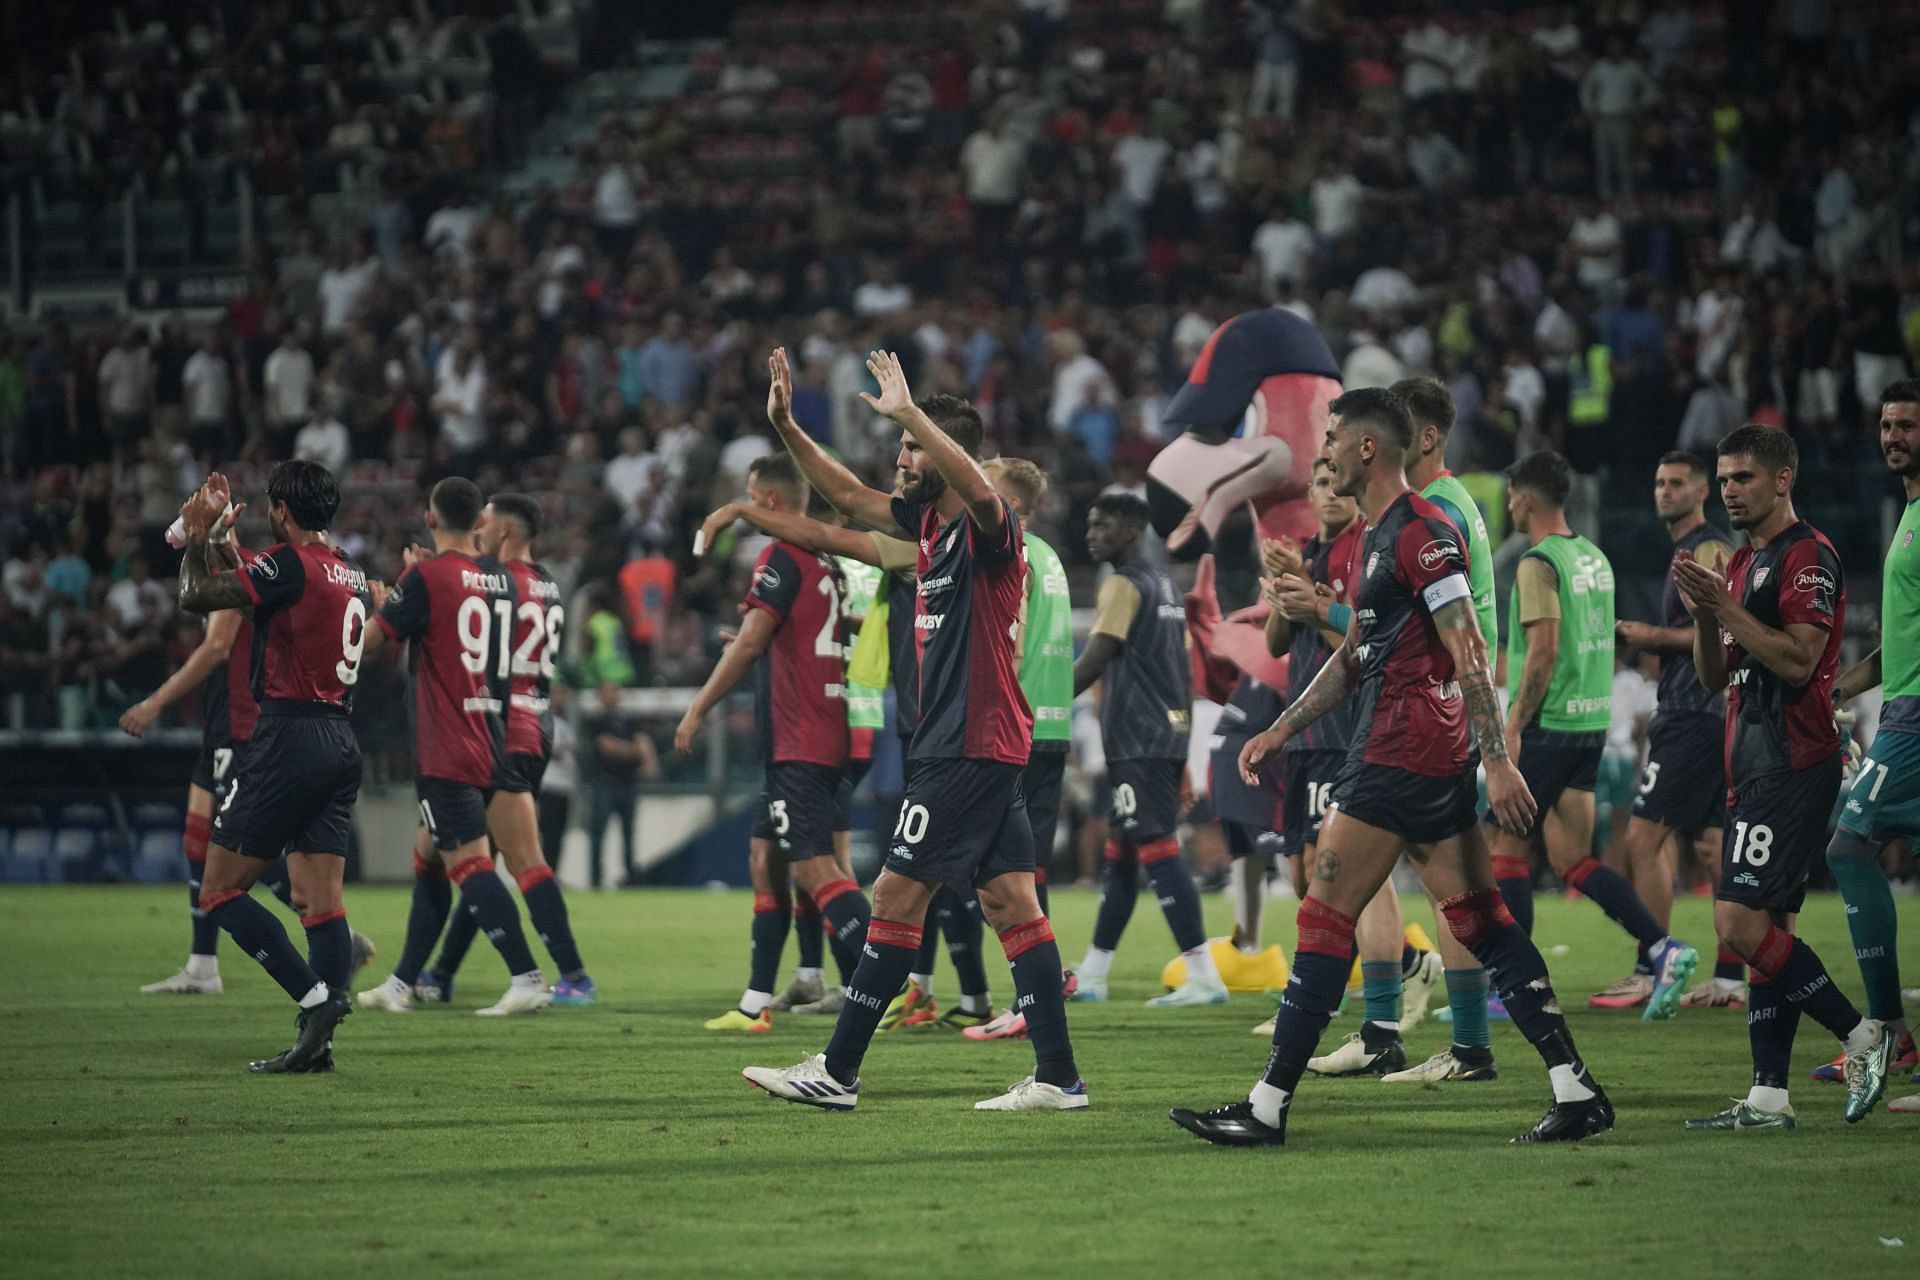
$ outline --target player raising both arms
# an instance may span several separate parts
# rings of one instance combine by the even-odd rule
[[[1087,547],[1095,561],[1114,569],[1100,588],[1092,632],[1073,668],[1074,694],[1101,683],[1100,724],[1111,784],[1111,808],[1100,903],[1092,940],[1079,970],[1075,1001],[1104,1001],[1113,954],[1134,909],[1141,867],[1145,868],[1187,968],[1187,980],[1170,993],[1148,1000],[1152,1008],[1225,1003],[1229,997],[1209,951],[1198,891],[1180,856],[1177,834],[1180,811],[1191,798],[1186,768],[1192,701],[1192,671],[1186,648],[1186,615],[1181,596],[1166,573],[1141,554],[1149,513],[1144,501],[1125,493],[1106,493],[1094,500],[1088,520]]]
[[[1035,1072],[1004,1094],[975,1105],[984,1110],[1075,1110],[1088,1105],[1067,1031],[1058,948],[1034,891],[1032,838],[1019,785],[1029,755],[1033,717],[1016,680],[1016,633],[1027,573],[1018,518],[975,461],[984,435],[979,415],[962,400],[930,400],[931,414],[914,403],[896,357],[875,351],[867,364],[881,391],[862,399],[903,427],[900,497],[869,488],[803,432],[788,412],[786,353],[774,352],[769,414],[805,475],[837,509],[874,529],[897,529],[918,540],[915,630],[920,660],[920,721],[910,748],[906,792],[885,865],[874,887],[874,912],[865,947],[828,1049],[786,1069],[746,1068],[744,1078],[782,1099],[837,1110],[851,1109],[858,1100],[860,1065],[888,1001],[899,990],[917,955],[926,909],[935,886],[973,887],[1009,961],[1036,1058]]]
[[[1712,473],[1704,460],[1691,453],[1673,452],[1663,456],[1655,472],[1655,504],[1672,540],[1658,625],[1623,620],[1616,628],[1623,642],[1661,656],[1657,711],[1647,731],[1647,759],[1624,841],[1634,888],[1662,929],[1670,924],[1674,881],[1681,851],[1698,851],[1717,871],[1726,794],[1724,695],[1708,691],[1699,681],[1692,658],[1694,627],[1676,585],[1671,561],[1683,556],[1722,572],[1733,551],[1730,542],[1702,513]],[[1682,998],[1681,1007],[1745,1007],[1744,963],[1722,943],[1713,978]],[[1628,976],[1588,999],[1595,1007],[1624,1008],[1645,1004],[1656,988],[1652,967],[1638,948],[1635,967]]]
[[[347,718],[367,636],[369,593],[366,575],[331,544],[327,532],[340,501],[336,481],[325,468],[305,460],[278,463],[268,480],[269,525],[277,542],[241,569],[229,544],[216,549],[209,540],[217,520],[232,526],[227,479],[216,473],[182,510],[187,539],[180,575],[180,604],[193,613],[239,610],[251,616],[254,630],[249,669],[259,717],[241,769],[215,817],[199,903],[207,916],[257,960],[299,1005],[296,1043],[275,1058],[251,1064],[261,1074],[325,1072],[332,1070],[331,1032],[350,1011],[347,990],[352,968],[352,944],[341,892],[353,810],[361,777],[361,756]],[[265,866],[283,852],[307,937],[308,957],[303,962],[277,919],[247,892]]]
[[[1528,827],[1536,816],[1533,801],[1509,756],[1458,534],[1436,506],[1409,490],[1403,464],[1415,433],[1406,405],[1386,389],[1360,389],[1334,399],[1327,438],[1337,492],[1355,497],[1368,523],[1355,613],[1346,639],[1301,698],[1242,751],[1246,780],[1292,736],[1359,690],[1360,708],[1346,765],[1336,779],[1307,894],[1298,913],[1299,941],[1265,1073],[1247,1098],[1204,1113],[1176,1108],[1172,1121],[1202,1139],[1224,1145],[1283,1145],[1292,1094],[1342,995],[1354,952],[1355,920],[1407,847],[1451,928],[1489,970],[1514,1022],[1548,1066],[1555,1101],[1537,1125],[1516,1142],[1575,1141],[1612,1128],[1613,1108],[1579,1059],[1539,951],[1506,911],[1478,821],[1468,732],[1483,753],[1491,807],[1508,829]]]
[[[837,863],[833,841],[838,792],[848,750],[840,575],[828,557],[776,540],[757,559],[739,633],[727,648],[676,728],[675,747],[689,757],[707,716],[751,671],[755,678],[756,735],[762,746],[765,784],[750,843],[750,864],[755,893],[749,980],[737,1007],[703,1024],[710,1031],[765,1032],[773,1027],[770,1009],[781,956],[792,921],[791,882],[814,897],[842,944],[859,947],[871,916],[864,895]],[[752,506],[795,513],[804,511],[807,488],[791,458],[783,454],[760,457],[748,468],[747,489]]]
[[[1884,686],[1884,700],[1873,742],[1849,792],[1826,856],[1847,905],[1847,919],[1866,990],[1869,1016],[1886,1022],[1894,1039],[1894,1058],[1911,1064],[1915,1055],[1901,1002],[1896,916],[1890,887],[1882,870],[1880,844],[1894,836],[1920,840],[1920,545],[1920,389],[1920,381],[1902,380],[1889,385],[1881,395],[1880,446],[1889,471],[1901,479],[1906,505],[1884,559],[1880,649],[1839,677],[1834,686],[1835,701],[1844,704],[1878,684]],[[1911,1096],[1890,1105],[1890,1110],[1920,1110]]]
[[[1600,548],[1568,527],[1564,510],[1571,483],[1571,466],[1555,451],[1529,453],[1508,470],[1508,508],[1515,528],[1530,544],[1517,569],[1508,618],[1506,745],[1541,809],[1541,831],[1551,865],[1569,887],[1583,893],[1634,939],[1654,981],[1644,1014],[1648,1020],[1672,1017],[1699,958],[1692,946],[1668,936],[1624,877],[1592,857],[1596,783],[1610,718],[1615,633],[1614,572]],[[1492,838],[1496,871],[1509,909],[1530,934],[1534,914],[1530,862],[1532,831],[1500,831]]]
[[[560,885],[541,839],[536,799],[552,748],[551,688],[566,618],[558,585],[532,557],[541,522],[539,505],[525,494],[503,493],[491,497],[475,535],[480,552],[501,562],[514,581],[518,596],[511,639],[511,686],[506,713],[506,750],[487,804],[487,821],[493,843],[519,887],[534,926],[560,973],[551,991],[555,1005],[580,1006],[595,1004],[598,992],[581,959]],[[416,997],[451,1001],[453,979],[479,927],[471,913],[452,913],[438,964],[414,984]]]
[[[412,1006],[412,988],[445,922],[450,891],[438,887],[444,879],[460,889],[459,908],[471,914],[506,962],[513,979],[498,1003],[477,1011],[481,1016],[505,1016],[544,1008],[552,999],[524,937],[513,898],[494,871],[486,799],[506,750],[505,710],[510,691],[514,617],[519,600],[512,574],[477,545],[484,514],[481,491],[469,480],[453,476],[433,486],[426,517],[435,551],[408,551],[409,565],[377,614],[366,645],[376,650],[389,641],[408,640],[417,797],[426,838],[416,841],[414,904],[400,961],[386,982],[359,995],[362,1006],[403,1013]]]
[[[1751,423],[1719,441],[1718,476],[1729,519],[1751,542],[1734,553],[1725,576],[1686,556],[1674,560],[1675,582],[1695,622],[1694,662],[1708,691],[1727,690],[1728,832],[1723,847],[1715,916],[1720,938],[1745,959],[1751,971],[1748,1024],[1754,1074],[1748,1096],[1713,1117],[1685,1122],[1690,1131],[1790,1129],[1796,1124],[1786,1088],[1792,1044],[1803,1012],[1828,1028],[1845,1046],[1846,1120],[1856,1122],[1868,1114],[1884,1092],[1892,1042],[1883,1023],[1864,1018],[1835,984],[1818,955],[1793,933],[1812,859],[1822,845],[1841,782],[1841,741],[1830,704],[1844,626],[1845,601],[1840,560],[1826,537],[1796,515],[1791,494],[1799,457],[1790,436],[1775,428]]]

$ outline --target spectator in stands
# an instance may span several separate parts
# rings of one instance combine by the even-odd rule
[[[288,324],[282,327],[279,344],[265,360],[262,384],[264,418],[269,437],[266,447],[269,453],[283,456],[294,434],[308,419],[312,410],[312,395],[315,371],[313,358],[304,345],[297,325]]]
[[[582,722],[581,737],[590,746],[589,813],[587,828],[590,884],[597,889],[603,884],[604,841],[609,825],[618,824],[621,874],[618,883],[624,886],[638,883],[634,831],[641,781],[657,779],[659,767],[653,742],[621,707],[622,688],[604,680],[597,689],[598,705]]]
[[[470,326],[463,326],[454,342],[441,356],[435,370],[436,386],[431,407],[438,417],[440,436],[458,456],[471,455],[487,442],[485,414],[487,379],[484,357],[480,354],[478,333]]]
[[[684,318],[678,312],[669,312],[661,320],[659,329],[642,349],[640,367],[642,381],[648,396],[672,410],[683,411],[690,407],[699,383],[699,366],[692,344],[686,339]]]
[[[99,399],[106,415],[109,435],[116,451],[124,453],[134,448],[146,432],[152,406],[153,368],[142,334],[136,327],[128,326],[122,333],[119,341],[106,352],[98,366]]]
[[[295,436],[292,457],[319,463],[336,477],[342,476],[351,458],[352,445],[347,428],[323,406],[316,406],[315,412]]]
[[[1581,81],[1580,102],[1592,133],[1597,188],[1602,197],[1631,196],[1634,190],[1634,130],[1639,114],[1659,98],[1657,87],[1637,59],[1632,57],[1627,34],[1616,30],[1607,36],[1605,54],[1594,62]]]

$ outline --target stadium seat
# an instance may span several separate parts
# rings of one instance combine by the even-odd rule
[[[173,883],[181,880],[184,858],[180,831],[150,830],[142,834],[131,868],[133,878],[143,883]]]
[[[5,880],[16,883],[39,883],[51,879],[53,832],[46,827],[32,827],[15,830],[12,835],[11,846],[5,864]]]
[[[63,882],[75,882],[84,880],[101,846],[100,832],[90,827],[61,829],[54,837],[52,844],[53,878]]]

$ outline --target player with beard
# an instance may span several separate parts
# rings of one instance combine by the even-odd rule
[[[260,712],[243,766],[214,819],[200,899],[201,910],[265,968],[299,1006],[296,1043],[279,1056],[251,1064],[255,1074],[288,1074],[332,1071],[331,1032],[350,1011],[347,993],[352,967],[352,940],[341,893],[353,811],[361,778],[361,756],[347,716],[367,641],[370,594],[365,574],[332,545],[327,531],[339,505],[339,489],[327,469],[305,460],[278,463],[268,480],[269,524],[277,543],[241,568],[229,544],[216,551],[210,537],[217,521],[230,527],[240,508],[230,509],[226,477],[215,474],[181,511],[187,537],[180,578],[180,607],[193,613],[239,610],[253,619],[250,684]],[[248,894],[261,871],[283,851],[308,941],[308,957],[302,961],[276,918]]]
[[[918,541],[914,628],[920,663],[920,720],[908,753],[906,791],[885,865],[874,885],[873,921],[828,1049],[784,1070],[750,1066],[742,1074],[749,1082],[786,1101],[846,1111],[858,1103],[861,1061],[890,999],[899,991],[917,956],[927,907],[937,885],[973,889],[1008,958],[1037,1059],[1033,1074],[976,1109],[1006,1111],[1083,1109],[1089,1100],[1068,1037],[1058,948],[1034,890],[1032,835],[1019,782],[1030,755],[1033,715],[1016,679],[1016,646],[1027,573],[1018,517],[976,462],[984,434],[978,413],[962,400],[938,395],[916,405],[896,356],[874,351],[867,364],[880,390],[863,401],[903,427],[900,496],[869,488],[802,431],[790,413],[790,382],[784,350],[773,353],[768,414],[808,480],[840,511],[870,528],[896,530]]]
[[[1612,1128],[1613,1108],[1577,1054],[1541,955],[1504,906],[1477,818],[1469,732],[1483,755],[1492,810],[1509,830],[1530,827],[1536,808],[1508,752],[1458,532],[1435,506],[1409,489],[1403,463],[1414,442],[1413,422],[1405,404],[1386,389],[1360,389],[1333,400],[1327,442],[1337,492],[1355,498],[1368,522],[1358,593],[1348,636],[1304,694],[1243,750],[1241,765],[1246,781],[1294,735],[1358,691],[1360,710],[1346,764],[1336,780],[1307,895],[1298,914],[1299,939],[1266,1070],[1247,1098],[1206,1112],[1175,1109],[1170,1119],[1209,1143],[1241,1146],[1284,1145],[1292,1096],[1343,992],[1354,953],[1355,920],[1408,846],[1428,890],[1439,897],[1448,925],[1491,973],[1514,1023],[1547,1064],[1555,1102],[1520,1142],[1578,1141]]]
[[[1726,789],[1724,750],[1725,695],[1708,692],[1700,682],[1692,660],[1693,623],[1675,585],[1671,559],[1684,556],[1721,573],[1732,555],[1731,543],[1701,512],[1710,487],[1710,467],[1696,455],[1675,451],[1663,456],[1655,470],[1655,508],[1666,525],[1672,544],[1658,624],[1624,621],[1617,625],[1618,637],[1635,648],[1661,655],[1658,707],[1647,734],[1647,759],[1625,837],[1628,863],[1634,888],[1662,930],[1670,925],[1675,874],[1683,850],[1718,868]],[[1712,979],[1681,998],[1680,1007],[1745,1007],[1744,963],[1722,943]],[[1630,975],[1588,998],[1591,1006],[1629,1009],[1646,1003],[1656,987],[1652,967],[1636,948],[1636,964]]]
[[[1751,972],[1748,1023],[1753,1072],[1750,1092],[1721,1113],[1685,1123],[1690,1132],[1795,1128],[1786,1084],[1793,1041],[1802,1014],[1812,1017],[1844,1044],[1847,1122],[1863,1120],[1884,1093],[1893,1042],[1884,1023],[1863,1017],[1836,985],[1818,955],[1793,933],[1812,860],[1823,844],[1842,780],[1841,741],[1831,702],[1844,626],[1845,596],[1839,557],[1826,537],[1797,515],[1791,496],[1799,458],[1792,439],[1776,428],[1750,423],[1718,442],[1720,491],[1734,529],[1747,532],[1750,544],[1736,551],[1724,576],[1688,557],[1675,558],[1674,580],[1695,622],[1694,661],[1704,687],[1727,692],[1726,751],[1730,789],[1715,916],[1720,938],[1745,959]]]

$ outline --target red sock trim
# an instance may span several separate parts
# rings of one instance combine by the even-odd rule
[[[1036,866],[1034,873],[1036,887],[1047,885],[1047,877],[1044,867]]]
[[[819,919],[821,914],[817,902],[811,894],[804,890],[795,890],[795,911],[797,916],[802,919]]]
[[[1744,959],[1735,951],[1723,942],[1719,944],[1717,950],[1716,963],[1720,965],[1745,964]]]
[[[1769,982],[1777,980],[1793,949],[1794,936],[1777,927],[1770,927],[1760,944],[1748,958],[1748,963],[1753,974],[1764,977]]]
[[[789,910],[791,905],[779,896],[771,893],[756,893],[754,896],[753,909],[756,914]]]
[[[859,887],[853,880],[844,878],[832,881],[812,891],[813,899],[823,915],[829,904],[834,900],[847,893],[859,894]]]
[[[300,922],[305,929],[313,929],[334,921],[345,919],[347,912],[343,907],[330,912],[316,915],[304,915],[300,917]]]
[[[1438,905],[1449,929],[1460,943],[1470,949],[1486,940],[1492,933],[1515,924],[1498,889],[1483,889],[1445,899]]]
[[[1297,950],[1348,959],[1354,954],[1356,920],[1332,908],[1319,900],[1308,897],[1302,901],[1296,917],[1298,935]]]
[[[1009,963],[1033,948],[1054,940],[1054,935],[1048,920],[1042,917],[1010,928],[998,934],[1004,953]]]
[[[1180,851],[1177,841],[1169,836],[1161,839],[1137,846],[1138,855],[1142,864],[1148,866],[1172,858],[1178,858]]]
[[[430,861],[416,851],[413,856],[414,877],[432,882],[447,879],[447,869],[442,861]]]
[[[491,871],[493,866],[492,859],[484,855],[476,854],[453,866],[448,872],[448,878],[457,886],[464,886],[465,881],[474,875],[484,871]]]
[[[1119,840],[1110,837],[1105,842],[1103,849],[1103,857],[1110,862],[1120,862],[1126,857],[1127,849]]]
[[[245,891],[233,889],[210,893],[202,892],[200,900],[200,908],[203,914],[209,915],[227,902],[247,896]]]
[[[876,917],[869,921],[866,936],[867,943],[871,945],[886,945],[917,951],[921,944],[923,933],[922,926],[884,920]]]
[[[191,813],[186,816],[183,843],[184,854],[190,862],[204,863],[210,841],[212,824],[210,817]]]
[[[1767,977],[1757,970],[1750,971],[1748,980],[1750,986],[1754,986],[1771,985]]]
[[[529,892],[538,885],[554,878],[554,872],[551,867],[543,863],[516,874],[515,881],[522,894]]]
[[[1504,855],[1495,854],[1491,856],[1492,871],[1497,880],[1530,878],[1531,872],[1530,860],[1527,856]]]
[[[1577,890],[1582,889],[1588,878],[1602,866],[1592,855],[1581,859],[1568,869],[1562,878],[1567,886]]]

